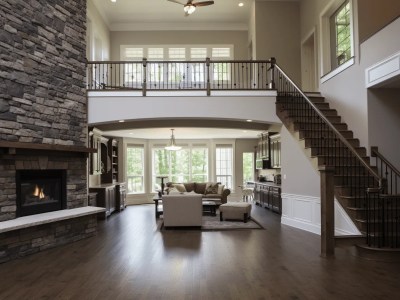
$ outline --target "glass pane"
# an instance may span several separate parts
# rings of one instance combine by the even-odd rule
[[[254,154],[250,152],[248,153],[243,153],[243,183],[246,184],[246,182],[255,180],[254,179]]]
[[[127,185],[128,193],[140,193],[144,192],[144,148],[140,146],[138,147],[127,147]]]

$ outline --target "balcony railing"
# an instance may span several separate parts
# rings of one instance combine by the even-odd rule
[[[87,91],[128,90],[141,90],[145,97],[147,91],[164,91],[191,90],[206,91],[209,96],[213,90],[271,90],[274,86],[270,60],[232,61],[215,61],[207,58],[205,61],[148,61],[144,59],[140,61],[93,61],[87,63],[87,72],[88,78]]]

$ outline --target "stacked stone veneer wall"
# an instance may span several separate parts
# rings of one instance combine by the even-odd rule
[[[36,170],[59,169],[67,170],[67,209],[81,207],[87,204],[87,191],[86,158],[79,155],[68,155],[64,153],[54,154],[46,156],[42,153],[33,154],[3,155],[0,165],[0,185],[3,189],[0,189],[0,221],[10,220],[16,218],[16,212],[17,208],[16,203],[16,170],[31,169]]]
[[[0,7],[0,141],[6,141],[77,146],[87,146],[87,104],[85,87],[86,73],[85,67],[86,47],[86,0],[2,0]],[[67,169],[67,204],[69,208],[82,206],[87,197],[86,180],[86,159],[81,156],[72,157],[65,152],[43,153],[33,151],[22,155],[0,155],[0,222],[14,218],[16,209],[15,170],[19,168],[28,169],[48,168],[53,169]]]
[[[37,226],[4,233],[0,233],[0,263],[2,263],[16,258],[21,257],[51,248],[68,243],[77,241],[95,235],[97,230],[97,215],[90,215],[88,216],[80,217]]]

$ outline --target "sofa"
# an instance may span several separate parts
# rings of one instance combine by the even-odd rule
[[[197,194],[201,194],[203,201],[213,200],[217,205],[227,203],[227,198],[230,194],[230,190],[223,185],[219,183],[213,183],[209,182],[201,183],[195,182],[183,183],[179,183],[167,182],[166,187],[165,194],[168,194],[173,191],[186,194],[191,193]]]
[[[163,213],[164,225],[165,227],[190,226],[202,227],[202,217],[203,213],[202,206],[202,196],[198,194],[171,194],[162,196],[163,206]]]

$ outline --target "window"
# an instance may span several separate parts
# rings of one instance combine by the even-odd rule
[[[142,80],[142,61],[144,53],[143,48],[125,47],[123,54],[123,59],[126,61],[132,61],[132,63],[124,64],[124,83],[128,86],[141,86]]]
[[[247,152],[243,153],[243,183],[245,184],[250,181],[254,181],[254,153],[252,152]]]
[[[330,17],[331,39],[331,59],[332,69],[337,67],[341,65],[345,62],[349,60],[351,56],[351,43],[350,20],[350,4],[348,0]]]
[[[127,150],[127,189],[128,193],[144,193],[144,149],[143,145],[128,145]]]
[[[148,48],[147,53],[148,64],[147,65],[148,71],[149,77],[148,75],[148,80],[150,85],[155,83],[156,85],[161,83],[162,82],[163,82],[164,77],[163,72],[164,74],[164,67],[162,63],[151,62],[154,61],[162,61],[164,58],[164,49],[162,48]]]
[[[216,180],[222,184],[229,188],[233,187],[232,183],[233,181],[233,149],[232,145],[216,145]]]
[[[161,188],[160,180],[158,177],[163,176],[167,176],[168,180],[163,182],[171,181],[174,182],[186,182],[195,181],[206,182],[208,179],[208,149],[204,146],[200,146],[186,147],[178,151],[169,151],[160,146],[155,146],[152,151],[153,163],[153,192]]]
[[[353,27],[353,0],[332,0],[321,14],[321,28],[320,32],[321,46],[321,75],[322,73],[321,83],[325,82],[331,78],[354,64],[355,61],[354,56],[355,56]]]
[[[214,63],[213,66],[213,80],[216,81],[229,81],[230,79],[230,64],[228,63],[218,62],[220,63]],[[215,60],[227,60],[231,59],[231,49],[229,48],[212,48],[212,59]]]

